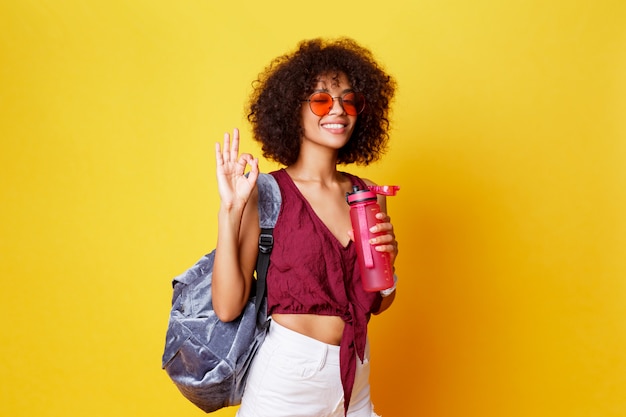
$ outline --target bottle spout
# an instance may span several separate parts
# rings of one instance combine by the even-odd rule
[[[380,186],[368,186],[369,190],[377,194],[388,196],[395,196],[397,192],[400,188],[399,186],[391,185],[392,186],[387,185],[384,185]]]

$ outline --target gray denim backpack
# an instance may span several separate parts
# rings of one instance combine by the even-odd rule
[[[240,317],[232,322],[221,322],[213,311],[211,288],[212,274],[215,250],[201,258],[194,266],[173,280],[173,295],[162,366],[177,387],[186,398],[207,413],[228,406],[240,404],[250,364],[254,355],[264,340],[268,326],[266,288],[265,280],[273,241],[272,233],[281,205],[281,194],[274,177],[269,174],[260,174],[257,181],[261,234],[259,240],[259,252],[256,269],[257,278],[255,288]]]

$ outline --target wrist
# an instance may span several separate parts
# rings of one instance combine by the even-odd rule
[[[233,219],[241,218],[245,209],[246,204],[225,203],[221,201],[218,211],[218,217],[229,218],[235,218]]]

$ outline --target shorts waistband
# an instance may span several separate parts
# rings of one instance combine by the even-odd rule
[[[314,357],[320,356],[324,363],[328,365],[335,365],[339,366],[340,360],[340,346],[325,343],[287,328],[272,320],[270,324],[270,327],[264,343],[276,343],[285,348],[292,348],[305,356]]]

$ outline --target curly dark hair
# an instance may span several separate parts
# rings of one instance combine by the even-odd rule
[[[313,91],[320,76],[342,72],[346,75],[353,89],[364,94],[366,103],[365,109],[358,117],[351,137],[347,144],[339,150],[337,163],[342,164],[356,163],[358,165],[366,165],[379,159],[386,150],[389,137],[389,109],[396,87],[395,80],[383,70],[373,57],[372,53],[349,38],[326,40],[319,38],[301,42],[295,51],[275,58],[253,84],[254,89],[248,104],[248,119],[251,123],[255,139],[261,143],[263,156],[287,166],[293,164],[299,156],[302,132],[300,109],[303,102]]]

